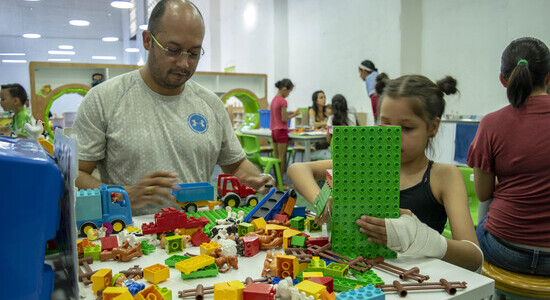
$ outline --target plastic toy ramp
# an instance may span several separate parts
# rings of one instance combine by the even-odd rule
[[[273,207],[284,197],[288,198],[288,194],[281,191],[277,191],[276,188],[272,188],[268,194],[244,217],[243,221],[249,223],[254,220],[258,218],[266,216]]]

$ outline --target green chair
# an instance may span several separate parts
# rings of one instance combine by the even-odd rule
[[[464,179],[465,185],[467,192],[470,213],[474,224],[474,228],[478,227],[477,226],[478,214],[479,201],[475,193],[475,188],[473,180],[473,169],[468,167],[459,167]],[[448,238],[452,238],[452,236],[449,221],[446,222],[445,228],[442,235]]]
[[[283,183],[282,176],[279,165],[280,165],[280,159],[270,157],[266,157],[260,156],[260,144],[257,136],[252,135],[237,133],[237,136],[241,142],[243,149],[247,155],[247,158],[253,163],[264,169],[263,172],[268,174],[272,168],[274,168],[279,188],[279,190],[283,191]]]
[[[285,169],[287,169],[291,158],[294,163],[295,158],[295,154],[294,149],[293,147],[287,147],[286,160]],[[269,153],[269,157],[273,157],[273,143],[272,138],[269,138],[269,142],[271,150]]]

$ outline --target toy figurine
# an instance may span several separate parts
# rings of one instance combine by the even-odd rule
[[[223,254],[221,249],[219,248],[218,248],[212,253],[209,255],[215,258],[215,262],[218,267],[218,271],[221,273],[224,273],[228,271],[233,267],[233,268],[238,270],[238,258],[235,256],[227,256]],[[224,265],[227,265],[227,269],[223,269]]]

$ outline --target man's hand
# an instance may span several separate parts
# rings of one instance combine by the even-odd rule
[[[176,185],[177,177],[177,173],[162,171],[158,171],[146,175],[135,184],[131,186],[125,187],[132,204],[132,208],[139,208],[144,206],[148,203],[153,203],[161,205],[162,201],[156,197],[157,195],[173,201],[175,199],[170,191],[178,189]]]
[[[235,174],[238,178],[242,178],[242,183],[243,183],[247,186],[254,188],[257,192],[263,194],[261,195],[266,195],[269,191],[270,190],[264,186],[268,185],[275,186],[275,183],[273,179],[270,175],[266,174],[261,174],[258,176],[253,176],[239,177],[239,174]]]

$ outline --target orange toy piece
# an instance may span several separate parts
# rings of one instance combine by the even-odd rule
[[[260,250],[265,250],[277,247],[281,245],[282,245],[283,241],[282,237],[278,237],[280,236],[276,230],[272,230],[270,234],[271,235],[263,235],[264,231],[262,227],[261,229],[256,232],[252,232],[245,235],[246,236],[257,236],[259,240],[260,246]]]
[[[277,266],[277,277],[281,278],[290,277],[294,279],[298,275],[299,271],[299,266],[297,258],[295,256],[287,255],[278,255],[276,264]]]
[[[267,251],[266,257],[264,263],[264,267],[262,271],[261,276],[263,277],[267,275],[273,277],[277,276],[277,256],[275,252]]]
[[[103,261],[111,259],[118,261],[128,262],[133,258],[142,256],[143,252],[141,250],[141,243],[136,243],[135,247],[129,248],[129,241],[124,241],[121,247],[115,248],[110,251],[102,251],[100,254],[100,261]]]
[[[221,248],[217,248],[214,252],[209,254],[211,256],[215,258],[215,262],[217,266],[220,273],[224,273],[228,271],[233,267],[234,269],[238,270],[238,258],[235,256],[227,256],[222,253],[222,249]],[[223,269],[224,265],[227,265],[227,269]]]

